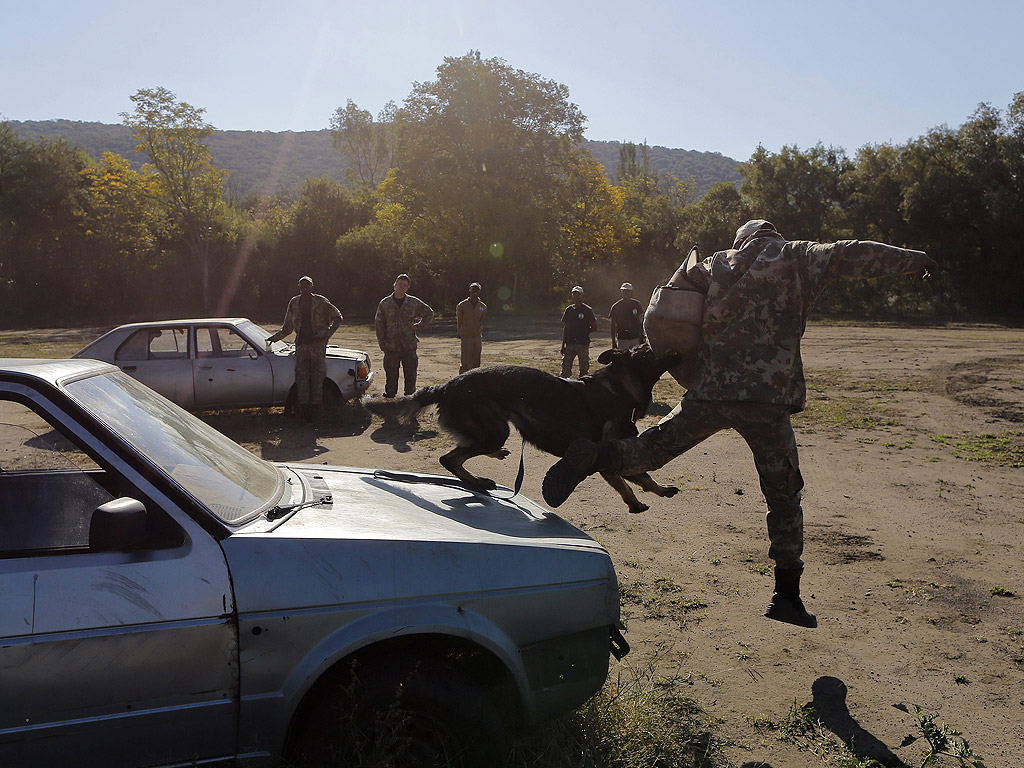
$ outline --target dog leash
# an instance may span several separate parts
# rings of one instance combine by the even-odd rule
[[[521,445],[521,450],[519,466],[511,496],[502,496],[490,491],[488,494],[497,499],[507,500],[519,495],[523,482],[525,474],[524,458],[525,452],[525,439],[523,439]]]

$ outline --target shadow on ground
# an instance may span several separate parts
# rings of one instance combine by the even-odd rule
[[[805,706],[819,722],[821,726],[836,735],[850,750],[860,760],[875,760],[883,765],[898,768],[906,765],[890,749],[887,745],[862,727],[850,713],[847,703],[848,686],[837,677],[825,676],[818,678],[812,685],[812,700]]]

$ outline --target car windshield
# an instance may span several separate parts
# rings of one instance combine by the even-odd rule
[[[240,331],[251,339],[258,341],[263,349],[267,348],[267,340],[271,334],[248,319],[237,324]],[[271,342],[270,349],[276,353],[284,352],[292,346],[281,341]]]
[[[64,387],[71,397],[137,450],[224,523],[237,525],[256,516],[278,502],[285,486],[279,470],[129,376],[118,371],[73,381]]]

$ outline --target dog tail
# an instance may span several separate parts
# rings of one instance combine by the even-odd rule
[[[414,394],[398,397],[388,398],[364,396],[360,402],[371,412],[386,419],[395,419],[404,423],[413,419],[425,408],[437,402],[438,398],[436,391],[439,387],[429,386],[418,389]]]

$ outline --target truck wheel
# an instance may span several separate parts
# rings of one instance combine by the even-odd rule
[[[308,712],[295,743],[293,763],[300,768],[377,764],[405,768],[499,768],[507,762],[506,735],[497,711],[480,686],[447,666],[432,661],[423,661],[414,665],[363,667],[349,683],[335,686],[318,705]]]

